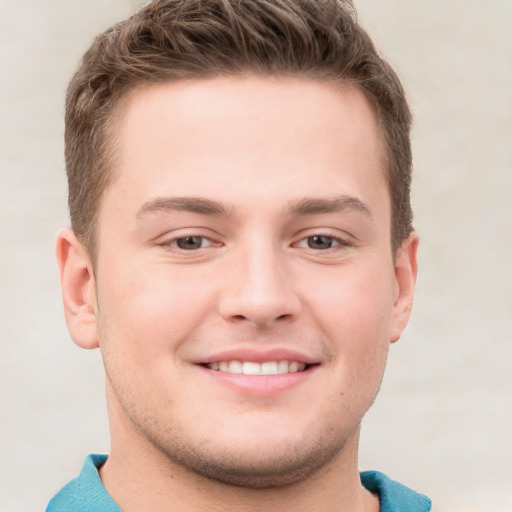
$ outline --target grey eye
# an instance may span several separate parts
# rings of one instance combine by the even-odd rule
[[[204,237],[200,236],[189,236],[185,237],[176,239],[176,244],[180,249],[185,250],[193,250],[201,248],[205,239]]]
[[[316,235],[307,238],[307,244],[309,248],[314,249],[328,249],[332,247],[334,242],[333,237],[326,236],[322,235]]]

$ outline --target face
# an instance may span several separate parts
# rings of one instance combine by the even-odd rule
[[[100,344],[106,370],[111,418],[134,443],[150,446],[178,466],[227,483],[257,486],[280,485],[304,478],[341,457],[347,447],[356,443],[360,420],[373,401],[380,385],[390,341],[397,340],[407,320],[414,277],[414,250],[399,250],[395,265],[390,243],[390,200],[385,180],[382,140],[371,107],[355,88],[299,79],[219,78],[154,86],[134,91],[123,105],[118,128],[118,176],[103,196],[98,223],[98,256],[90,299],[94,319],[90,336]]]

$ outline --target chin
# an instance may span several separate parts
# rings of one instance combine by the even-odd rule
[[[288,486],[307,479],[323,468],[329,466],[344,450],[346,441],[322,436],[309,436],[304,440],[275,439],[271,442],[256,437],[259,442],[245,443],[238,439],[234,440],[238,445],[223,443],[224,447],[214,447],[213,443],[207,441],[196,443],[175,438],[172,443],[152,443],[169,461],[197,475],[210,480],[228,485],[254,489],[277,488]]]

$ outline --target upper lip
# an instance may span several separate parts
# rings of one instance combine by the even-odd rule
[[[239,348],[231,348],[212,353],[205,359],[197,362],[204,364],[226,361],[231,361],[235,360],[262,363],[272,361],[293,361],[310,365],[320,363],[319,359],[313,357],[296,350],[286,348],[274,347],[276,348],[259,349],[244,347]]]

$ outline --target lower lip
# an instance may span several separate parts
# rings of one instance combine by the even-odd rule
[[[200,368],[209,375],[211,379],[240,393],[251,396],[272,396],[283,392],[300,385],[312,376],[317,367],[312,366],[301,372],[297,372],[273,375],[248,375],[211,370],[201,366]]]

